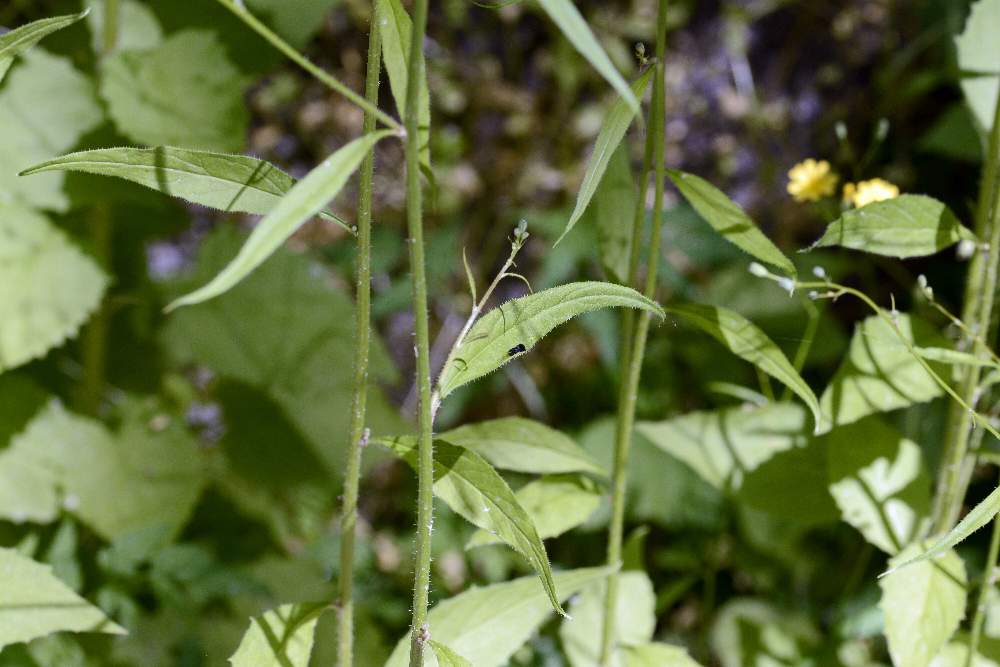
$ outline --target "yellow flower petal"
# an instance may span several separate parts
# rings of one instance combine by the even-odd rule
[[[832,195],[835,191],[838,176],[832,172],[829,162],[824,160],[819,161],[809,158],[795,165],[788,172],[789,182],[786,190],[797,202],[814,201]]]

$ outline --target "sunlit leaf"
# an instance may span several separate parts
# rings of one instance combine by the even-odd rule
[[[459,655],[447,646],[433,639],[428,642],[434,652],[438,662],[438,667],[473,667],[471,663],[463,657]]]
[[[604,610],[607,588],[607,579],[589,585],[573,598],[569,607],[570,618],[562,622],[559,633],[563,646],[571,667],[594,667],[600,664]],[[646,573],[637,571],[620,573],[616,612],[617,645],[621,647],[647,644],[652,638],[656,623],[655,605],[656,598],[652,583]]]
[[[684,648],[662,643],[651,643],[642,645],[625,647],[622,651],[624,659],[624,667],[699,667],[698,663],[690,657]]]
[[[250,625],[238,648],[229,660],[232,667],[307,667],[313,647],[315,630],[320,615],[329,605],[325,603],[308,604],[286,604],[251,618]]]
[[[86,10],[82,13],[42,19],[23,25],[0,36],[0,82],[1,82],[16,56],[35,45],[42,39],[50,34],[75,23],[88,14]]]
[[[996,106],[1000,92],[1000,74],[996,74],[1000,66],[1000,41],[995,39],[996,26],[1000,24],[1000,0],[978,0],[971,5],[971,10],[963,32],[956,39],[959,66],[964,71],[985,74],[990,74],[962,78],[961,84],[967,100],[980,126],[985,132],[989,132],[993,124]]]

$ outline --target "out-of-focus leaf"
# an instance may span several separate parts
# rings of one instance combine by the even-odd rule
[[[564,614],[558,599],[546,550],[531,518],[508,485],[489,463],[477,454],[439,439],[434,440],[434,494],[443,500],[457,513],[478,527],[497,537],[527,559],[537,573],[553,607],[559,614]],[[379,439],[380,442],[417,469],[418,442],[414,436]]]
[[[442,400],[455,389],[496,370],[521,353],[528,351],[544,336],[553,329],[579,314],[609,307],[625,307],[642,309],[662,317],[664,312],[659,305],[631,288],[605,282],[578,282],[552,288],[509,301],[488,312],[475,323],[458,349],[456,357],[442,372],[438,382]]]
[[[974,163],[981,162],[983,151],[983,143],[971,110],[964,102],[956,102],[946,109],[935,122],[921,137],[917,147],[922,151],[941,155],[951,159]]]
[[[103,612],[79,596],[52,574],[49,567],[36,562],[11,549],[0,549],[0,589],[3,593],[3,602],[0,606],[0,647],[15,643],[24,642],[58,632],[93,632],[113,634],[127,634],[124,629],[107,618]]]
[[[444,433],[439,437],[451,443],[475,451],[498,468],[536,474],[554,473],[587,472],[603,475],[607,474],[590,455],[565,434],[540,422],[520,417],[506,417],[461,426]]]
[[[116,51],[137,50],[154,48],[162,42],[163,32],[155,15],[151,9],[137,0],[118,0],[117,15],[118,25]],[[104,53],[104,44],[105,0],[87,0],[91,11],[86,20],[92,36],[92,47],[95,53]]]
[[[574,597],[569,607],[570,618],[563,621],[558,632],[571,667],[595,667],[600,664],[604,608],[607,589],[607,579],[590,584]],[[647,644],[652,638],[656,622],[655,608],[656,598],[652,583],[644,572],[632,571],[619,574],[619,587],[616,610],[617,645],[621,647]],[[614,657],[620,663],[621,655]]]
[[[829,225],[824,234],[812,247],[841,246],[875,254],[901,258],[919,257],[933,254],[965,239],[975,240],[975,235],[960,222],[945,204],[933,198],[921,195],[902,195],[892,199],[875,202],[859,208],[845,211],[840,218]]]
[[[171,35],[153,49],[121,52],[102,62],[101,94],[107,103],[109,112],[119,130],[137,143],[151,146],[173,145],[206,150],[239,151],[245,145],[248,114],[243,92],[245,82],[242,75],[228,59],[226,51],[212,32],[203,30],[185,30]]]
[[[622,651],[624,658],[624,667],[699,667],[698,663],[690,657],[684,648],[662,643],[650,643],[637,646],[625,647]]]
[[[340,4],[342,0],[247,0],[246,5],[257,14],[267,19],[274,31],[296,48],[302,49],[321,27],[333,8]]]
[[[968,664],[972,667],[998,667],[998,663],[994,660],[987,657],[977,651],[970,664],[967,660],[969,647],[967,642],[960,641],[950,641],[935,657],[930,664],[931,667],[967,667]]]
[[[631,217],[635,211],[639,195],[631,168],[627,146],[621,144],[613,153],[591,203],[584,216],[585,225],[592,220],[597,232],[602,266],[609,280],[625,284],[628,277],[628,266],[633,227]]]
[[[463,657],[459,655],[447,646],[435,640],[430,640],[429,643],[434,652],[438,662],[438,667],[473,667],[471,663]]]
[[[761,231],[756,224],[738,205],[712,184],[696,175],[676,170],[669,170],[668,175],[683,196],[706,222],[727,240],[762,262],[774,266],[792,278],[797,276],[795,266]]]
[[[922,546],[915,543],[906,548],[889,562],[896,570],[879,581],[882,592],[880,605],[885,617],[885,631],[894,665],[901,667],[927,667],[956,630],[965,613],[966,601],[966,574],[963,562],[952,550],[932,562],[924,561],[903,569],[898,569],[900,563],[904,563],[920,553]]]
[[[77,14],[41,19],[19,27],[0,36],[0,82],[2,82],[15,57],[35,45],[42,39],[50,34],[75,23],[87,15],[87,11]]]
[[[0,323],[0,372],[23,364],[41,356],[76,335],[79,328],[99,305],[108,281],[102,271],[41,214],[16,204],[0,204]]]
[[[534,577],[524,577],[512,581],[480,588],[475,586],[460,594],[439,603],[428,613],[428,625],[432,636],[478,667],[500,667],[506,664],[513,653],[523,645],[552,612],[548,598],[539,588]],[[559,601],[565,600],[593,582],[604,579],[611,570],[607,568],[588,568],[555,573],[554,578]],[[385,667],[406,667],[409,659],[409,635],[400,639]],[[432,665],[430,657],[425,654],[425,665]]]
[[[816,396],[775,343],[762,331],[751,322],[735,311],[710,305],[692,304],[673,305],[667,311],[680,316],[686,321],[698,327],[727,347],[731,352],[753,364],[762,371],[782,382],[804,401],[812,413],[818,431],[821,420],[820,407]]]
[[[232,667],[307,667],[312,650],[316,625],[321,613],[328,607],[327,603],[308,604],[286,604],[251,618],[250,625],[239,646],[229,660]]]
[[[992,127],[997,102],[1000,95],[1000,74],[997,73],[1000,61],[1000,43],[995,38],[996,27],[1000,22],[1000,0],[980,0],[974,2],[963,32],[956,39],[959,67],[967,72],[987,75],[962,78],[962,86],[967,100],[980,126],[985,132],[989,132]]]
[[[819,635],[811,620],[801,615],[780,611],[768,603],[761,600],[746,598],[733,598],[718,611],[710,636],[710,644],[722,667],[772,667],[778,664],[799,664],[819,641]]]
[[[615,102],[604,119],[598,135],[579,191],[574,209],[564,230],[556,244],[566,236],[588,208],[608,168],[609,164],[638,110],[625,99],[619,97]],[[632,87],[635,98],[640,99],[644,94],[655,68],[651,67],[635,81]],[[632,210],[627,208],[615,212],[619,224],[627,229],[632,227]],[[627,153],[625,153],[625,163],[627,171]]]
[[[842,513],[843,519],[861,532],[870,543],[890,554],[895,554],[918,534],[930,506],[930,478],[924,467],[920,447],[873,415],[850,425],[836,428],[826,435],[830,491]]]
[[[243,279],[268,258],[305,222],[320,211],[326,204],[337,195],[370,149],[377,141],[389,135],[390,130],[365,135],[340,148],[293,187],[255,228],[238,254],[210,283],[174,301],[167,307],[168,311],[182,306],[200,303],[223,294]]]

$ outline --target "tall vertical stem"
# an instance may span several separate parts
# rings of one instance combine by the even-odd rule
[[[102,50],[105,56],[110,55],[116,49],[118,41],[120,5],[119,0],[105,0],[104,5],[103,38]]]
[[[619,566],[621,559],[627,480],[627,469],[638,389],[651,315],[644,310],[639,316],[633,332],[629,332],[632,338],[631,351],[622,357],[626,372],[620,390],[618,415],[616,429],[612,485],[612,515],[609,529],[607,559],[608,565]],[[665,175],[664,152],[664,124],[665,110],[664,67],[666,43],[666,24],[668,0],[659,0],[657,23],[653,88],[647,139],[652,141],[652,161],[655,173],[652,234],[650,241],[644,293],[649,299],[655,295],[660,248]],[[608,577],[602,637],[601,665],[610,666],[616,645],[616,616],[619,576],[617,571]],[[630,280],[634,285],[638,280],[638,261],[632,262],[640,234],[633,237],[633,253],[630,259]]]
[[[431,381],[429,355],[428,313],[423,234],[421,178],[419,164],[420,151],[419,94],[423,72],[423,55],[422,50],[426,29],[428,0],[414,0],[409,54],[405,118],[405,152],[407,187],[407,220],[409,236],[415,323],[416,379],[419,401],[418,494],[417,502],[416,557],[412,611],[410,667],[422,667],[423,648],[429,635],[426,623],[429,591],[433,512],[433,459]]]
[[[353,637],[354,615],[353,587],[354,559],[359,484],[362,450],[366,443],[366,411],[370,339],[372,197],[375,153],[372,146],[361,165],[357,222],[355,355],[350,433],[345,470],[341,524],[339,603],[338,662],[341,667],[351,667],[353,663]],[[381,35],[373,12],[368,46],[365,99],[373,105],[377,105],[381,70]],[[369,134],[375,131],[377,119],[374,113],[367,112],[364,119],[363,132]]]
[[[989,594],[993,589],[997,564],[997,560],[1000,555],[1000,514],[993,519],[991,540],[983,571],[983,575],[979,590],[971,628],[971,635],[964,667],[971,667],[981,638]]]

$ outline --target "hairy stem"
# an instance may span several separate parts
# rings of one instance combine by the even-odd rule
[[[371,239],[372,199],[375,151],[373,145],[361,166],[357,223],[356,284],[356,318],[353,393],[350,428],[350,438],[347,449],[341,525],[339,600],[338,660],[339,667],[351,667],[353,663],[353,624],[354,619],[353,578],[358,494],[362,451],[367,442],[366,411],[371,323]],[[371,23],[367,59],[365,99],[373,105],[377,104],[381,69],[381,37],[377,22],[373,19]],[[374,113],[365,113],[363,132],[368,135],[376,130],[376,119]]]
[[[998,555],[1000,555],[1000,514],[993,519],[991,540],[983,571],[983,575],[979,590],[971,628],[971,634],[965,663],[965,667],[971,667],[981,638],[989,594],[993,589],[995,581]]]
[[[627,469],[639,383],[651,314],[644,310],[639,316],[631,335],[631,350],[621,359],[627,366],[620,390],[615,442],[612,484],[612,515],[608,534],[607,564],[617,567],[621,559],[627,480]],[[651,158],[655,173],[652,233],[649,246],[644,294],[651,299],[655,296],[660,249],[665,175],[664,148],[665,95],[664,86],[664,66],[666,43],[666,21],[668,0],[659,0],[658,10],[652,99],[647,134],[647,142],[651,136],[652,148]],[[609,575],[605,601],[601,648],[601,665],[610,666],[616,646],[616,617],[619,577],[617,571]],[[637,261],[632,263],[639,240],[638,234],[633,237],[633,247],[630,257],[630,274],[634,267],[637,274]],[[629,275],[633,284],[638,282],[637,275]]]

